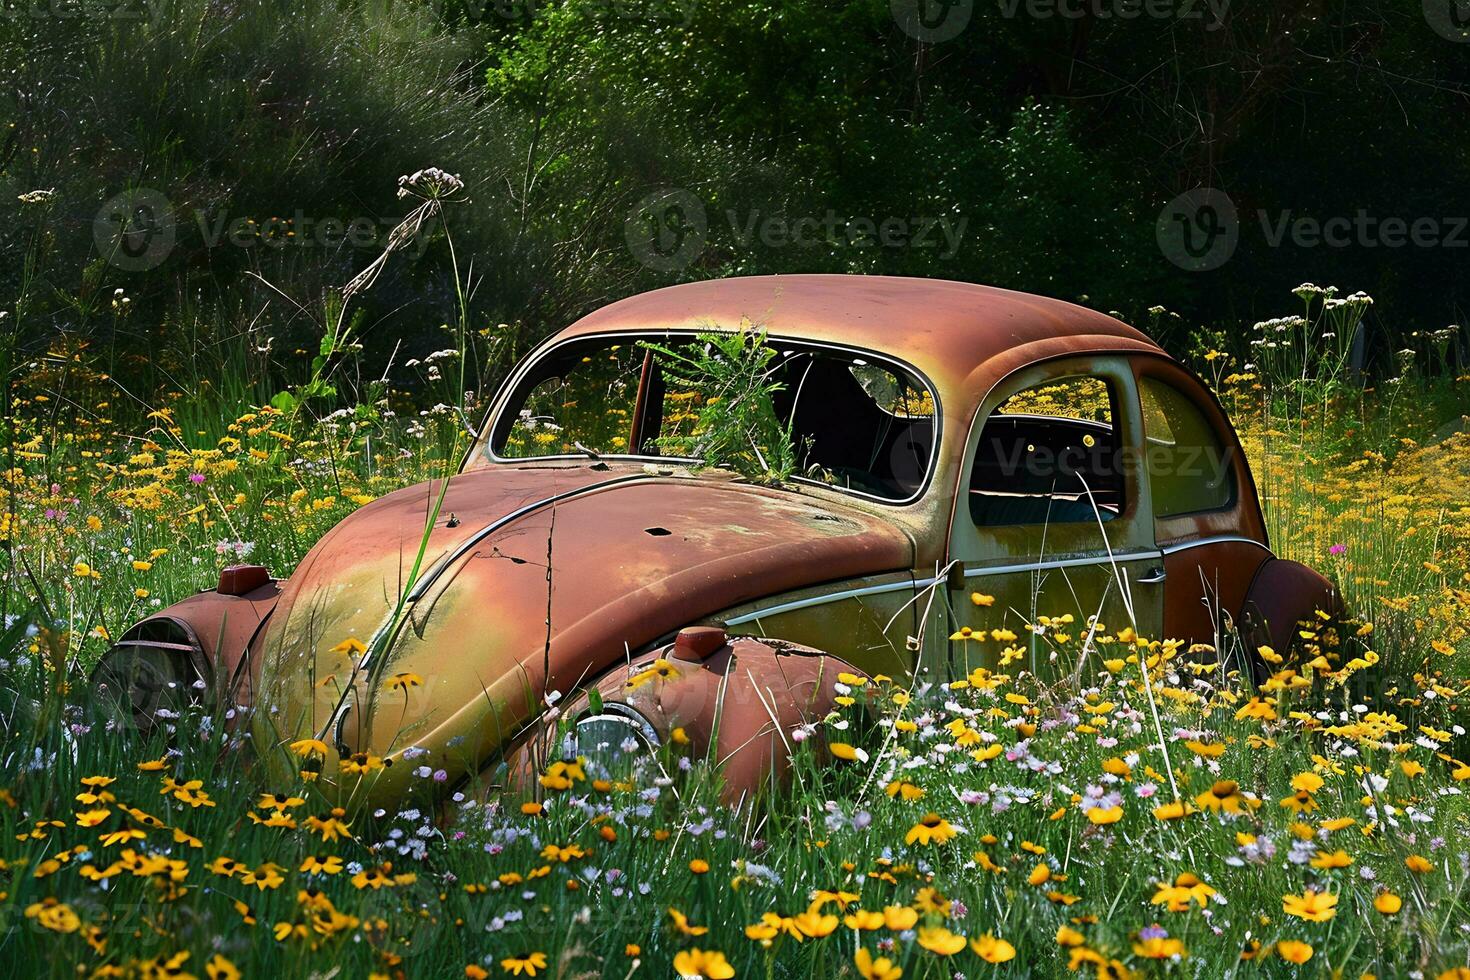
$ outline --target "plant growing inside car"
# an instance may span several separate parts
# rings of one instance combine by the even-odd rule
[[[693,417],[687,429],[659,437],[659,452],[700,460],[698,466],[725,468],[754,483],[774,485],[787,481],[797,469],[798,453],[791,420],[780,421],[773,399],[786,385],[774,380],[770,364],[777,351],[766,344],[766,333],[744,322],[736,332],[701,332],[692,344],[669,347],[647,342],[642,346],[659,354],[670,384],[694,402]]]

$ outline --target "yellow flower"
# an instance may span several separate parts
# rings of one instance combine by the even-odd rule
[[[918,919],[918,912],[913,908],[906,906],[886,906],[883,910],[884,926],[890,930],[900,932],[913,928]]]
[[[1163,935],[1141,935],[1134,942],[1132,946],[1135,955],[1149,959],[1169,959],[1175,957],[1186,957],[1188,953],[1181,940]]]
[[[674,907],[668,907],[667,912],[676,929],[681,933],[688,936],[700,936],[709,932],[708,927],[691,925],[686,915]]]
[[[814,902],[807,910],[792,917],[793,922],[798,930],[806,936],[812,938],[822,938],[832,933],[837,928],[839,921],[835,915],[821,913],[819,902]]]
[[[387,683],[388,689],[406,692],[408,688],[421,686],[424,682],[420,675],[410,672],[401,672],[393,676]]]
[[[1198,811],[1186,801],[1177,799],[1156,807],[1152,811],[1154,817],[1162,821],[1171,821],[1181,819]]]
[[[231,961],[220,954],[216,954],[204,965],[204,971],[208,980],[240,980],[241,974]]]
[[[1014,946],[1007,941],[998,938],[987,932],[978,939],[972,940],[970,944],[973,951],[982,959],[991,964],[998,964],[1010,961],[1017,954]]]
[[[339,760],[339,767],[344,774],[353,775],[363,775],[384,767],[384,760],[369,753],[359,751]]]
[[[866,751],[843,742],[831,742],[828,746],[829,751],[835,758],[846,761],[868,762],[869,757]]]
[[[1374,906],[1377,911],[1386,916],[1396,915],[1402,909],[1402,901],[1400,897],[1391,891],[1383,891],[1374,898]]]
[[[1202,809],[1211,811],[1238,814],[1243,813],[1247,802],[1240,792],[1238,784],[1232,780],[1219,780],[1214,783],[1210,789],[1195,798],[1195,803]]]
[[[994,605],[995,601],[994,596],[976,592],[970,594],[970,599],[973,604],[978,607],[989,607]]]
[[[1300,965],[1308,961],[1313,956],[1314,950],[1310,944],[1302,941],[1290,940],[1280,940],[1276,946],[1276,951],[1281,958],[1291,963]]]
[[[951,932],[941,926],[931,926],[918,929],[917,941],[923,948],[942,956],[951,956],[963,950],[966,945],[965,937]]]
[[[1294,790],[1311,794],[1319,791],[1324,784],[1323,780],[1313,772],[1304,772],[1294,776],[1291,781],[1291,785]]]
[[[489,975],[487,970],[476,964],[467,964],[464,969],[464,976],[469,980],[485,980]]]
[[[1322,852],[1313,857],[1310,862],[1312,867],[1323,869],[1332,869],[1346,867],[1353,863],[1353,858],[1340,849],[1334,852]]]
[[[899,980],[903,973],[902,969],[891,960],[885,957],[876,959],[864,948],[859,947],[854,957],[854,961],[860,976],[867,980]]]
[[[1404,861],[1406,867],[1410,870],[1420,874],[1424,874],[1433,870],[1434,866],[1429,860],[1417,854],[1410,854]]]
[[[1120,821],[1123,816],[1123,810],[1121,806],[1114,806],[1109,808],[1097,807],[1090,808],[1086,812],[1087,818],[1093,825],[1107,825]]]
[[[366,645],[354,637],[349,637],[330,649],[330,652],[341,655],[346,655],[355,656],[360,655],[366,651]]]
[[[674,958],[674,969],[682,977],[696,977],[705,980],[730,980],[735,977],[735,971],[727,961],[723,953],[718,951],[703,951],[696,947],[678,953]]]
[[[935,813],[931,812],[923,817],[920,822],[912,827],[905,836],[905,843],[927,845],[931,843],[944,844],[958,833],[947,821]]]
[[[900,798],[905,801],[911,801],[919,799],[925,795],[925,791],[921,787],[905,780],[892,780],[885,788],[886,794],[891,798]]]
[[[1216,890],[1204,882],[1196,875],[1190,872],[1184,872],[1177,876],[1172,884],[1159,881],[1155,895],[1151,900],[1152,904],[1165,904],[1170,912],[1186,912],[1192,902],[1197,902],[1202,908],[1207,906],[1210,898],[1217,894]]]
[[[336,855],[332,855],[322,858],[310,855],[303,860],[299,869],[302,873],[313,874],[323,874],[334,875],[340,873],[344,867],[342,859]]]
[[[1038,886],[1046,883],[1051,877],[1051,869],[1044,861],[1036,865],[1027,878],[1028,883],[1034,886]]]
[[[1285,913],[1313,922],[1324,922],[1329,920],[1335,915],[1338,898],[1335,894],[1320,892],[1308,887],[1302,896],[1288,894],[1283,896],[1283,909]]]
[[[535,976],[538,970],[543,970],[547,968],[547,959],[545,953],[537,951],[518,957],[511,957],[500,960],[502,969],[511,974],[518,976],[524,973],[529,976]]]
[[[81,924],[79,918],[70,906],[53,897],[49,897],[40,902],[29,905],[24,912],[26,918],[33,919],[40,925],[48,930],[60,933],[72,933],[77,931]]]
[[[846,915],[843,923],[849,928],[862,931],[872,931],[884,927],[884,914],[880,911],[870,911],[859,909]]]

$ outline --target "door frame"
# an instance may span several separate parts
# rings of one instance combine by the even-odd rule
[[[1061,355],[1037,361],[1013,371],[990,388],[970,422],[956,479],[954,514],[947,539],[947,562],[961,574],[950,577],[950,585],[962,583],[961,593],[991,577],[1043,573],[1077,567],[1115,565],[1121,569],[1144,564],[1146,572],[1137,579],[1124,574],[1129,593],[1125,601],[1141,628],[1151,624],[1163,625],[1163,580],[1143,581],[1164,570],[1164,553],[1156,542],[1150,488],[1142,468],[1143,424],[1134,365],[1126,352]],[[1118,453],[1124,476],[1124,509],[1113,521],[1101,522],[1012,526],[1040,529],[1040,542],[1018,532],[1010,549],[971,521],[969,504],[970,482],[980,440],[986,424],[1000,404],[1015,393],[1048,382],[1081,377],[1098,377],[1109,383]],[[1057,527],[1087,527],[1069,548],[1066,533],[1058,543],[1051,538]],[[931,645],[945,651],[942,661],[948,664],[948,630],[944,630],[943,643]],[[1090,610],[1078,610],[1079,623],[1094,613]],[[930,620],[926,634],[941,624]],[[1139,602],[1149,604],[1140,616]]]

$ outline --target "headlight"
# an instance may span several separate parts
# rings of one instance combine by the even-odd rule
[[[649,720],[634,708],[620,703],[612,702],[603,704],[601,713],[584,717],[576,723],[576,753],[601,764],[611,771],[627,766],[633,760],[654,753],[661,744],[657,731]]]
[[[100,720],[131,724],[146,735],[160,721],[176,717],[190,703],[198,701],[203,690],[207,687],[208,665],[200,645],[189,629],[176,619],[160,618],[143,622],[129,630],[100,660],[91,677],[93,708]]]

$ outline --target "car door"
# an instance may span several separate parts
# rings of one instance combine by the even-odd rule
[[[1141,635],[1157,638],[1162,624],[1164,570],[1162,553],[1155,543],[1149,488],[1137,465],[1143,437],[1134,373],[1125,357],[1096,356],[1048,361],[1018,371],[996,386],[985,400],[969,434],[951,533],[951,569],[947,579],[951,633],[971,629],[971,638],[950,643],[950,669],[962,671],[977,665],[1020,667],[1054,675],[1070,672],[1085,656],[1091,621],[1100,622],[1108,633],[1132,626]],[[1069,615],[1072,620],[1038,632],[1026,629],[1047,617],[1057,620]]]
[[[1155,539],[1164,555],[1166,577],[1163,631],[1169,637],[1221,647],[1258,568],[1271,556],[1252,477],[1234,430],[1212,394],[1194,377],[1174,363],[1159,357],[1136,357],[1133,363],[1144,429],[1144,465],[1153,506]]]

